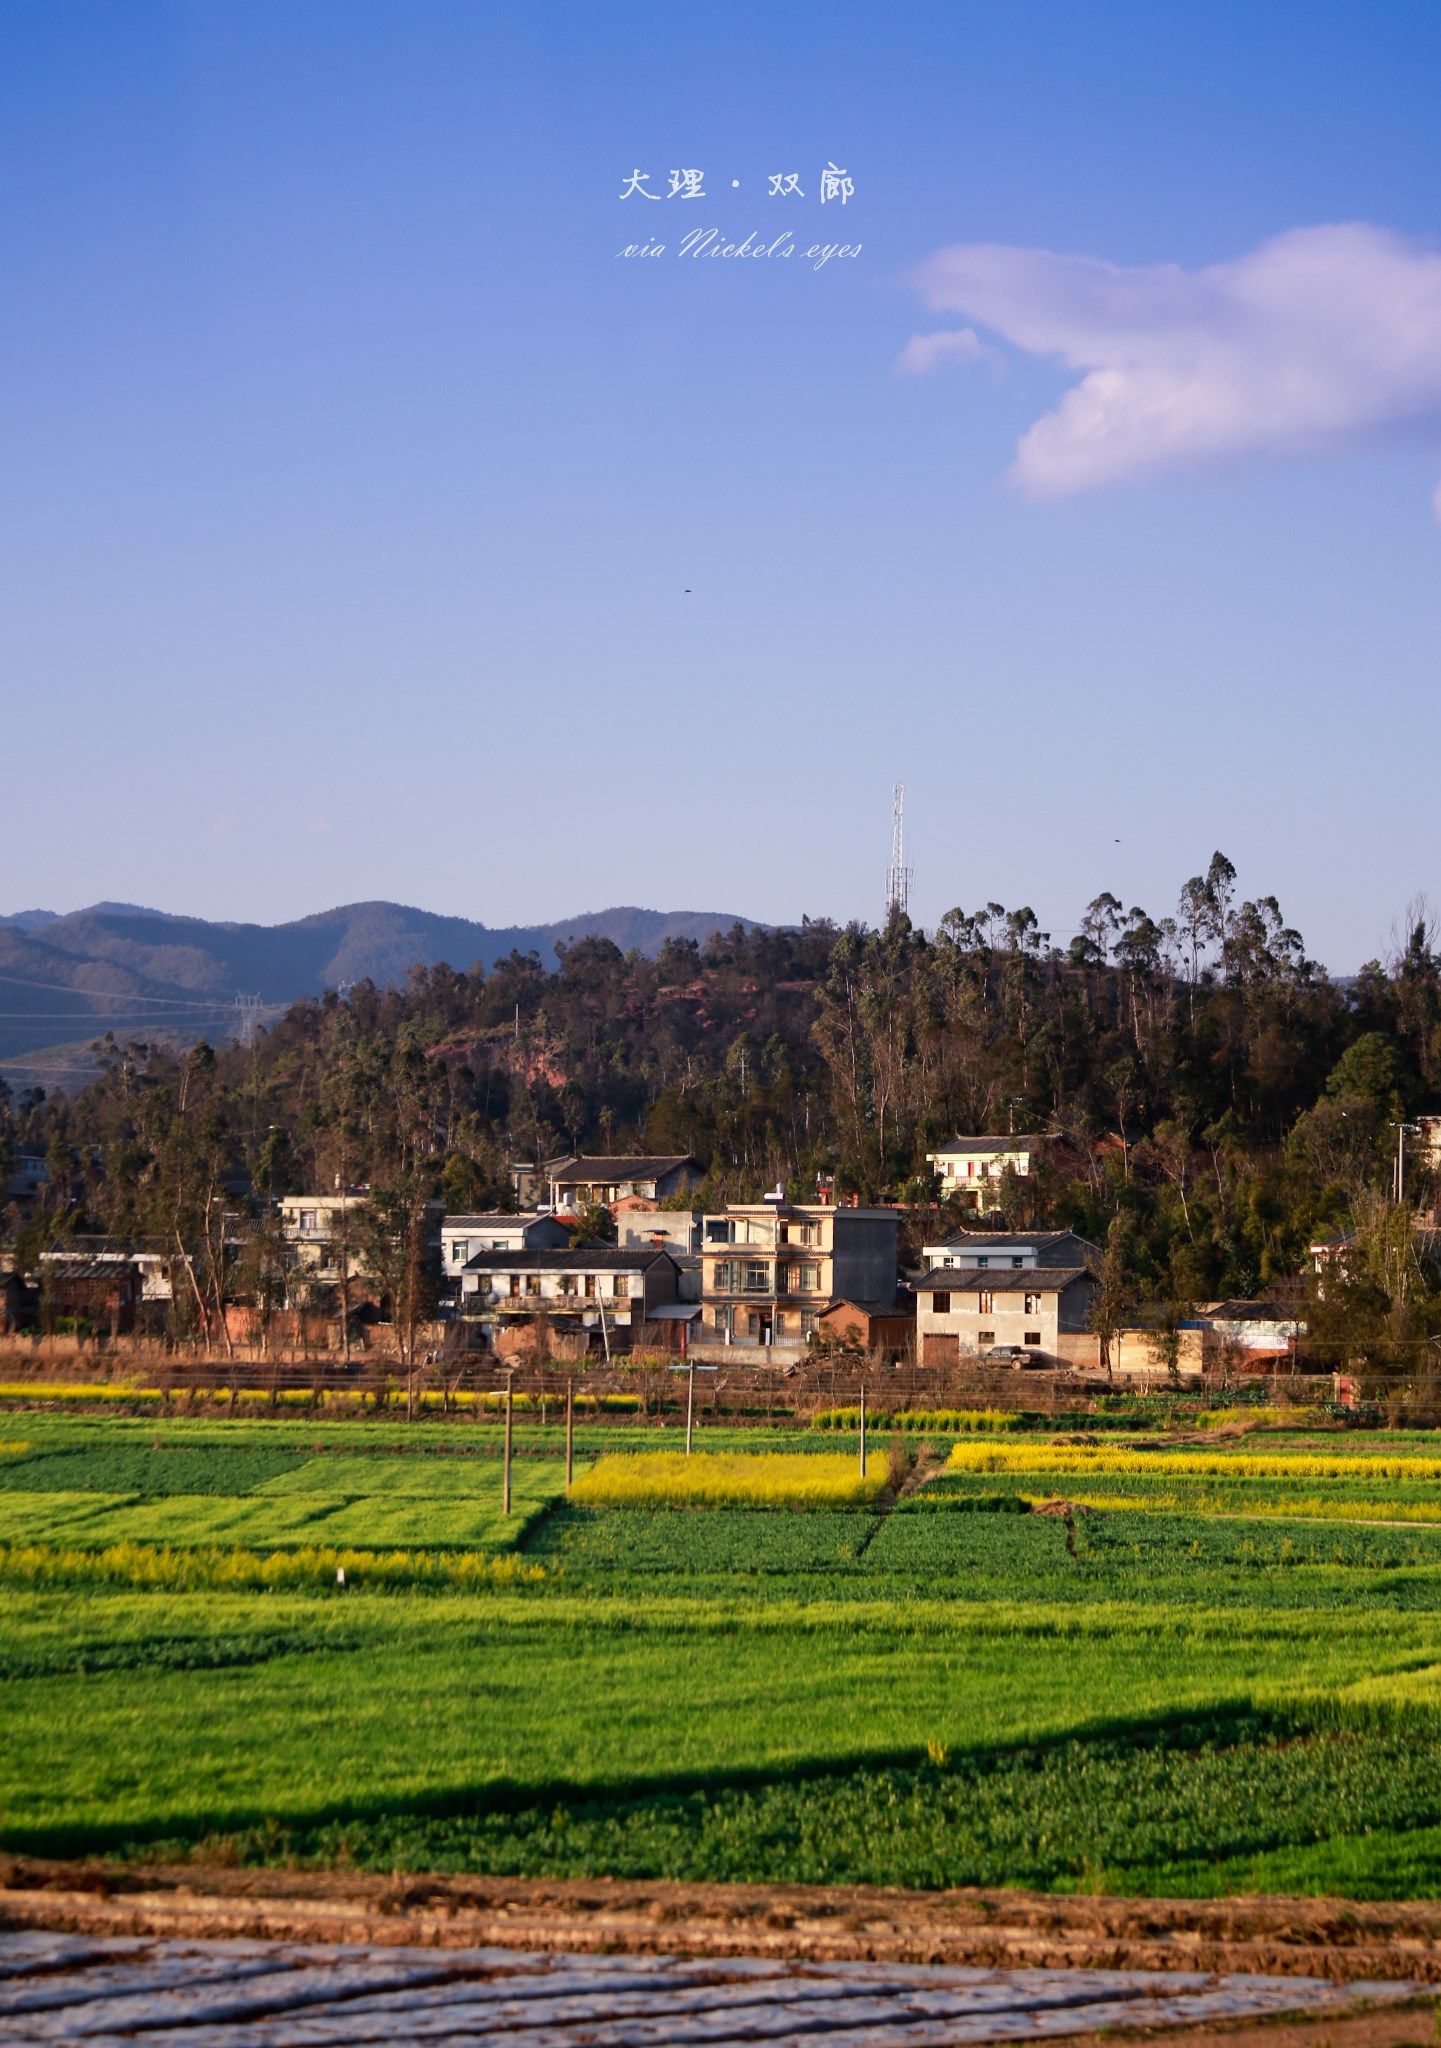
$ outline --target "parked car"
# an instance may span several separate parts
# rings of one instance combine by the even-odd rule
[[[1028,1347],[1012,1345],[993,1346],[981,1355],[985,1362],[1015,1370],[1047,1368],[1049,1362],[1042,1352]]]

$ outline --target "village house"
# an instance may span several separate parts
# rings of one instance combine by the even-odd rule
[[[287,1308],[316,1306],[313,1293],[339,1287],[349,1296],[351,1283],[366,1284],[372,1278],[366,1252],[369,1199],[365,1193],[352,1192],[282,1197],[278,1204],[281,1232],[291,1270],[287,1286]],[[427,1243],[435,1250],[445,1209],[439,1201],[426,1203]]]
[[[917,1301],[917,1340],[921,1364],[940,1367],[957,1365],[963,1358],[975,1359],[998,1347],[1022,1347],[1061,1361],[1071,1350],[1088,1351],[1095,1341],[1086,1335],[1098,1282],[1087,1267],[1037,1264],[1030,1266],[934,1268],[914,1284]],[[1084,1343],[1068,1345],[1067,1339],[1085,1339]]]
[[[828,1303],[820,1313],[817,1333],[819,1338],[862,1350],[872,1357],[900,1361],[913,1357],[915,1333],[914,1299],[879,1301],[851,1300],[843,1297]]]
[[[619,1204],[634,1209],[651,1206],[697,1185],[703,1176],[698,1162],[690,1155],[645,1156],[641,1155],[581,1155],[549,1171],[550,1203],[557,1213],[573,1213],[588,1206],[604,1206],[615,1210]]]
[[[1020,1177],[1028,1177],[1045,1141],[1036,1135],[958,1136],[926,1156],[927,1162],[940,1179],[942,1199],[958,1201],[982,1214],[1002,1207],[1003,1177],[1008,1170]]]
[[[926,1267],[1024,1270],[1038,1265],[1074,1267],[1099,1263],[1103,1255],[1099,1247],[1072,1231],[981,1232],[968,1230],[957,1233],[939,1243],[922,1247]]]
[[[845,1300],[895,1307],[898,1214],[892,1209],[790,1203],[778,1194],[758,1204],[735,1204],[703,1218],[703,1319],[698,1341],[710,1346],[758,1346],[799,1357],[818,1332],[822,1316],[832,1304]]]
[[[471,1257],[482,1251],[497,1251],[569,1248],[572,1234],[565,1224],[546,1211],[516,1213],[445,1214],[440,1226],[443,1271],[447,1277],[463,1268]]]
[[[98,1327],[109,1326],[119,1335],[133,1331],[148,1308],[161,1317],[172,1301],[171,1254],[153,1240],[131,1246],[109,1236],[81,1235],[40,1253],[36,1269],[42,1295],[55,1314],[80,1316]]]
[[[481,1250],[470,1258],[461,1275],[460,1314],[491,1339],[503,1326],[545,1319],[566,1330],[600,1333],[613,1342],[619,1335],[627,1344],[647,1321],[663,1320],[656,1312],[678,1304],[680,1272],[676,1260],[664,1251],[587,1245],[576,1249]]]
[[[1306,1334],[1307,1323],[1297,1315],[1299,1303],[1269,1300],[1230,1299],[1203,1306],[1193,1323],[1205,1333],[1204,1354],[1210,1368],[1262,1372],[1293,1369],[1299,1342]]]

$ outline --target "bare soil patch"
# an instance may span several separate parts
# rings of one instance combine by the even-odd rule
[[[86,1933],[232,1937],[612,1952],[785,1956],[809,1960],[860,1960],[984,1966],[1195,1970],[1317,1976],[1344,1981],[1404,1979],[1441,1986],[1441,1901],[1389,1904],[1258,1896],[1212,1901],[1126,1899],[974,1890],[919,1893],[884,1887],[712,1885],[603,1879],[558,1881],[373,1875],[350,1872],[104,1864],[0,1857],[0,1926]],[[1283,2048],[1273,2027],[1266,2040]]]

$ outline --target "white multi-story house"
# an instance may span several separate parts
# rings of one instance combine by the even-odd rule
[[[922,1247],[926,1268],[974,1268],[978,1270],[1023,1270],[1038,1266],[1078,1266],[1098,1264],[1102,1256],[1100,1248],[1072,1231],[983,1232],[967,1230],[953,1234],[949,1239]]]
[[[632,1334],[658,1310],[674,1306],[679,1298],[679,1267],[666,1251],[587,1245],[573,1250],[543,1249],[482,1250],[471,1257],[461,1273],[461,1315],[493,1331],[503,1324],[547,1318],[561,1320],[576,1329]]]
[[[955,1199],[983,1214],[1001,1207],[1001,1180],[1008,1168],[1019,1177],[1030,1176],[1033,1161],[1039,1154],[1044,1141],[1035,1135],[1013,1135],[1005,1136],[958,1136],[925,1157],[941,1181],[943,1199]]]

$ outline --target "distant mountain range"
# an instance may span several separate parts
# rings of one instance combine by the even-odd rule
[[[512,950],[535,951],[548,968],[556,964],[555,944],[594,935],[651,956],[669,937],[704,939],[743,920],[721,913],[665,912],[623,906],[532,927],[499,928],[386,902],[347,905],[280,926],[211,922],[124,904],[103,903],[66,915],[35,909],[0,917],[0,1068],[12,1082],[62,1087],[86,1069],[90,1042],[109,1029],[120,1039],[150,1035],[186,1040],[233,1035],[240,1020],[236,997],[259,998],[262,1019],[302,997],[369,978],[379,985],[396,985],[414,965],[489,966]]]

